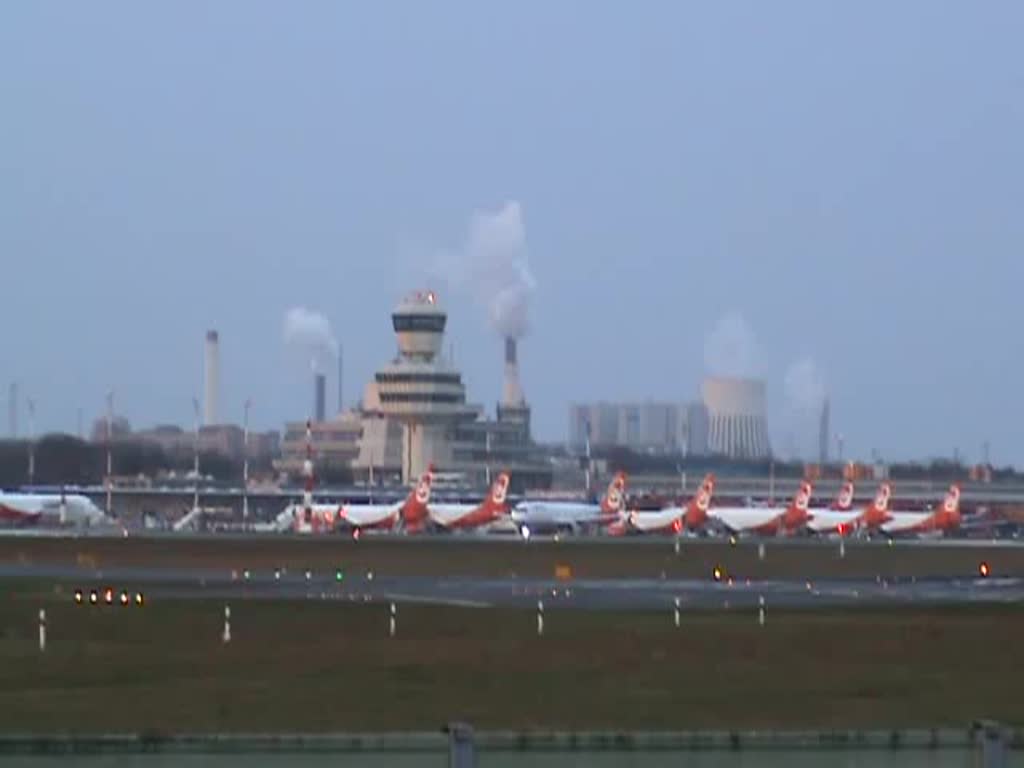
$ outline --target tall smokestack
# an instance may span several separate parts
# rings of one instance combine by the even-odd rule
[[[215,330],[210,330],[206,332],[205,351],[204,394],[204,424],[210,426],[218,423],[219,371],[219,333]]]
[[[18,386],[16,382],[11,382],[9,390],[8,408],[9,424],[9,434],[11,438],[18,438]]]
[[[506,406],[523,406],[525,401],[520,382],[517,358],[517,343],[515,338],[505,337],[505,365],[502,404]]]
[[[830,416],[830,407],[828,398],[825,398],[822,407],[819,428],[819,464],[828,464],[829,450]]]
[[[326,394],[326,378],[324,374],[316,373],[314,378],[315,390],[315,421],[320,422],[325,422]]]
[[[338,414],[345,410],[345,362],[342,353],[342,349],[340,345],[338,347]]]

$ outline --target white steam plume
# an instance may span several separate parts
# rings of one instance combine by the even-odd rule
[[[714,376],[743,377],[753,376],[756,362],[757,347],[754,335],[743,315],[737,311],[730,311],[721,317],[712,332],[705,338],[704,353],[706,370]]]
[[[329,358],[336,359],[338,354],[338,343],[333,333],[329,320],[321,313],[302,307],[293,307],[286,312],[284,320],[284,339],[286,344],[300,350],[309,355],[311,367],[316,371],[322,370]]]
[[[803,356],[788,367],[784,378],[783,387],[786,405],[786,420],[801,454],[808,457],[817,458],[817,453],[822,411],[827,395],[826,385],[824,375],[812,358]]]
[[[502,336],[518,338],[528,331],[528,302],[535,288],[535,281],[529,269],[521,204],[517,201],[509,201],[496,211],[478,211],[473,216],[464,246],[460,251],[440,253],[437,266],[453,288],[470,293],[487,311],[490,324]]]
[[[784,390],[788,405],[796,412],[805,411],[819,415],[826,396],[826,388],[823,374],[815,362],[809,357],[805,356],[790,365],[786,372],[784,380]]]

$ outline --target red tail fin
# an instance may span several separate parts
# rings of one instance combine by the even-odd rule
[[[789,507],[783,515],[782,522],[783,528],[787,531],[794,530],[807,522],[808,518],[808,510],[813,490],[812,484],[805,480],[800,485]]]
[[[414,527],[420,525],[427,519],[434,467],[431,464],[421,477],[416,486],[409,494],[401,509],[401,515],[404,523],[408,526]]]
[[[497,477],[492,484],[491,491],[484,503],[485,509],[495,516],[508,513],[507,495],[510,481],[510,476],[507,471],[503,471]]]
[[[626,474],[620,471],[616,473],[609,485],[606,493],[601,503],[601,512],[605,515],[617,515],[625,509],[625,492],[627,480]]]
[[[686,528],[695,529],[703,525],[707,518],[715,485],[715,476],[709,472],[705,477],[700,487],[687,506],[685,516]]]
[[[847,481],[842,484],[837,497],[832,506],[833,510],[845,511],[849,510],[853,507],[854,492],[855,488],[853,482]]]
[[[942,506],[936,515],[936,527],[943,529],[951,529],[959,527],[961,522],[960,505],[961,490],[958,484],[953,483],[949,489],[944,499]]]
[[[861,516],[860,524],[864,527],[871,528],[877,528],[887,521],[890,517],[888,509],[892,492],[891,485],[887,482],[883,482],[880,486],[871,504],[866,508]]]

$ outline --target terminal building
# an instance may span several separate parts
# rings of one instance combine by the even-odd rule
[[[401,301],[391,315],[398,348],[396,356],[377,371],[365,387],[362,402],[330,419],[311,423],[313,450],[321,474],[350,475],[355,482],[371,484],[412,483],[432,464],[439,478],[449,478],[455,485],[484,486],[493,474],[508,469],[515,489],[550,487],[551,466],[530,435],[530,411],[519,380],[516,341],[505,340],[505,377],[502,396],[493,419],[487,418],[483,406],[469,402],[461,374],[442,353],[447,316],[434,292],[415,292]],[[305,455],[305,421],[287,424],[279,466],[283,471],[298,472]]]

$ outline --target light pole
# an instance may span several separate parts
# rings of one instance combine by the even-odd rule
[[[35,438],[34,428],[35,408],[35,404],[33,398],[27,398],[28,421],[28,482],[29,486],[34,486],[35,464],[35,452],[34,448]]]
[[[585,469],[585,489],[588,501],[591,497],[591,472],[592,468],[591,445],[591,425],[589,416],[585,423],[585,458],[586,462]]]
[[[491,431],[488,429],[485,433],[485,477],[486,485],[489,489],[491,482]]]
[[[106,429],[106,513],[108,517],[112,517],[112,428],[114,401],[114,393],[112,389],[107,395]]]
[[[249,414],[252,403],[251,398],[247,398],[244,404],[243,433],[243,507],[242,511],[243,517],[243,522],[247,524],[249,515],[248,502],[249,466]]]
[[[199,440],[200,418],[200,406],[197,398],[193,396],[194,416],[194,462],[193,466],[194,486],[193,512],[199,510]]]

